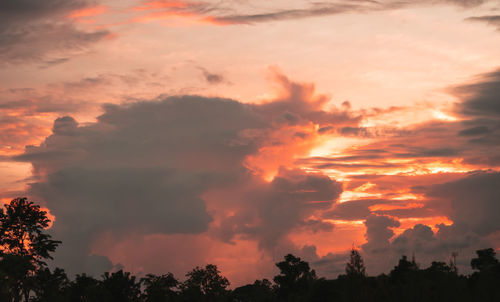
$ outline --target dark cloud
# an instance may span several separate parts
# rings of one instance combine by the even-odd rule
[[[288,233],[291,229],[304,224],[304,220],[311,214],[318,210],[327,210],[338,198],[342,190],[341,184],[332,180],[328,177],[324,175],[310,175],[297,171],[282,171],[282,174],[275,178],[268,187],[256,195],[258,199],[253,201],[259,203],[258,214],[259,224],[249,230],[249,234],[256,236],[259,240],[262,247],[267,249],[271,249],[276,246],[278,240]],[[309,220],[305,220],[306,225]]]
[[[414,256],[419,264],[423,267],[429,266],[431,262],[437,260],[445,262],[449,261],[453,253],[457,254],[457,268],[463,273],[470,272],[470,258],[474,255],[474,251],[490,244],[471,231],[456,224],[448,226],[442,224],[437,226],[438,230],[435,233],[429,226],[418,224],[413,227],[406,230],[395,238],[391,244],[392,257],[394,257],[394,263],[400,255]]]
[[[42,1],[32,0],[5,0],[0,3],[0,12],[2,28],[10,26],[14,22],[24,22],[44,19],[49,15],[60,15],[74,10],[83,8],[96,3],[95,1],[79,0],[72,0],[68,1],[64,0],[46,0]]]
[[[275,21],[310,18],[311,17],[326,16],[344,13],[369,10],[376,6],[377,2],[371,1],[356,1],[356,3],[341,2],[337,3],[317,3],[312,5],[312,7],[301,9],[291,9],[277,10],[273,12],[268,12],[256,14],[241,14],[227,15],[214,17],[214,20],[220,23],[227,24],[250,24]]]
[[[359,199],[357,200],[351,200],[335,205],[332,210],[323,213],[323,218],[346,220],[364,220],[368,217],[373,214],[384,216],[404,218],[420,218],[441,216],[448,212],[449,205],[445,202],[437,202],[433,200],[420,201],[418,200],[404,200],[382,199]],[[390,194],[385,194],[389,197]]]
[[[372,214],[366,218],[365,222],[366,230],[365,237],[367,242],[361,246],[363,252],[365,257],[365,264],[369,270],[369,274],[377,274],[387,270],[393,263],[390,241],[394,234],[393,228],[401,226],[398,220],[391,217]]]
[[[457,264],[459,270],[466,273],[470,271],[470,258],[474,255],[473,251],[489,244],[482,238],[462,225],[456,224],[449,226],[442,224],[437,226],[438,229],[436,233],[429,226],[421,224],[417,224],[412,227],[405,230],[400,234],[396,236],[393,229],[401,225],[397,219],[386,216],[371,215],[366,220],[366,235],[367,243],[362,246],[366,264],[370,274],[378,274],[389,270],[396,265],[399,258],[403,255],[415,257],[416,262],[422,267],[428,267],[432,261],[442,261],[447,262],[450,260],[452,253],[458,253]]]
[[[335,203],[342,191],[341,184],[322,174],[307,174],[299,170],[286,170],[282,169],[272,182],[256,184],[248,191],[240,191],[242,205],[255,205],[250,207],[246,206],[242,208],[235,214],[224,217],[216,231],[218,235],[222,240],[230,242],[237,236],[258,240],[260,248],[269,251],[275,249],[277,245],[282,244],[284,236],[294,229],[300,229],[313,232],[326,231],[332,230],[332,224],[318,220],[307,219],[315,212],[327,209]]]
[[[211,20],[224,24],[252,24],[276,21],[301,19],[357,12],[358,13],[364,13],[374,11],[387,10],[401,8],[409,6],[436,4],[451,4],[463,7],[472,7],[480,5],[488,1],[486,0],[431,0],[409,1],[395,1],[389,0],[383,1],[361,0],[355,1],[312,2],[308,2],[309,6],[304,8],[290,9],[276,9],[275,11],[252,14],[226,14],[213,16]]]
[[[473,127],[462,130],[457,134],[460,136],[474,136],[486,134],[490,133],[491,131],[488,127],[484,126],[475,126],[477,127]]]
[[[345,265],[349,258],[349,253],[348,251],[336,253],[328,253],[323,256],[317,256],[316,246],[310,246],[306,245],[299,251],[296,253],[306,260],[310,262],[311,266],[316,272],[318,276],[329,278],[335,278],[339,275],[345,273]]]
[[[500,143],[500,70],[497,69],[491,72],[479,75],[470,83],[465,84],[453,87],[451,91],[462,100],[456,106],[456,112],[464,118],[462,122],[462,128],[457,134],[462,137],[468,138],[467,148],[477,151],[464,159],[469,163],[478,162],[489,163],[493,166],[496,166],[496,158],[499,151]]]
[[[68,15],[73,11],[95,5],[94,1],[73,0],[69,1],[55,0],[40,1],[36,0],[5,0],[0,3],[0,58],[3,64],[13,64],[31,62],[43,62],[45,67],[67,61],[71,55],[84,51],[88,46],[97,42],[109,35],[108,31],[104,30],[88,32],[78,29],[72,21],[68,19]]]
[[[352,201],[344,202],[336,205],[332,210],[324,213],[322,217],[332,219],[351,220],[363,220],[370,216],[371,212],[369,209],[369,207],[377,203],[377,200],[354,200]]]
[[[448,3],[457,5],[465,7],[473,7],[478,6],[485,3],[489,1],[490,0],[439,0],[435,0],[431,2],[438,3]]]
[[[400,225],[399,221],[391,217],[382,215],[370,215],[365,221],[366,231],[365,235],[367,242],[361,246],[365,252],[372,254],[381,254],[386,252],[386,249],[389,244],[389,240],[393,237],[394,233],[390,228],[399,227]]]
[[[221,84],[227,82],[223,75],[215,73],[210,72],[206,69],[201,67],[198,68],[202,71],[202,74],[205,80],[208,84],[214,85]]]
[[[157,233],[199,233],[207,230],[211,218],[200,195],[209,187],[233,181],[235,177],[244,177],[242,162],[245,156],[255,151],[255,145],[252,141],[236,144],[230,142],[237,140],[240,131],[249,128],[257,129],[266,125],[249,107],[234,101],[219,99],[205,99],[197,97],[178,97],[159,102],[144,102],[125,106],[107,105],[105,113],[98,118],[98,123],[80,127],[72,117],[59,118],[55,121],[52,135],[39,147],[30,147],[16,159],[31,162],[38,173],[47,175],[45,180],[31,185],[31,193],[43,200],[57,218],[54,231],[57,238],[65,242],[58,255],[60,261],[77,271],[83,267],[76,267],[89,253],[93,238],[103,232],[111,232],[116,236],[133,232],[148,234]]]
[[[492,72],[480,75],[477,78],[473,83],[461,85],[454,87],[452,91],[464,101],[458,104],[458,111],[466,116],[473,117],[493,117],[498,118],[500,115],[500,70],[496,70]]]
[[[430,227],[422,224],[417,224],[412,228],[405,230],[402,234],[398,236],[393,240],[392,244],[400,254],[404,255],[408,255],[410,253],[415,253],[428,252],[428,244],[431,242],[436,240],[434,237],[434,233]]]
[[[483,16],[471,17],[466,19],[467,21],[478,22],[486,23],[487,24],[496,27],[499,32],[500,30],[500,15],[487,15]]]
[[[364,13],[402,8],[423,5],[446,4],[456,5],[461,7],[468,8],[480,5],[489,0],[427,0],[411,1],[389,0],[378,1],[370,0],[339,0],[335,1],[328,1],[318,2],[302,1],[302,6],[294,8],[276,6],[272,8],[259,7],[249,1],[238,1],[236,5],[230,2],[219,2],[215,3],[207,1],[203,2],[179,2],[183,5],[174,6],[164,5],[152,5],[146,1],[142,6],[134,8],[139,11],[149,11],[154,10],[159,11],[198,16],[203,20],[207,21],[214,24],[223,25],[254,24],[279,21],[294,20],[350,13]],[[140,21],[141,17],[133,20]]]
[[[438,185],[431,186],[426,193],[429,197],[447,199],[451,201],[452,211],[450,217],[455,223],[467,226],[472,231],[480,235],[486,235],[496,231],[500,230],[500,221],[497,214],[500,213],[500,204],[497,199],[500,193],[500,188],[498,185],[500,182],[500,173],[496,172],[477,172],[459,180]]]

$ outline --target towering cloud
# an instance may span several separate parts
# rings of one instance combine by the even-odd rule
[[[192,96],[169,97],[156,101],[143,101],[127,105],[107,105],[95,124],[81,125],[68,115],[54,121],[53,132],[40,146],[30,146],[17,160],[31,162],[38,180],[30,185],[32,195],[44,201],[55,216],[54,236],[64,242],[56,258],[73,272],[81,271],[95,263],[95,258],[90,258],[94,241],[103,234],[110,234],[117,240],[131,234],[205,234],[215,222],[213,235],[228,242],[239,236],[256,239],[263,250],[273,250],[293,228],[310,225],[309,216],[318,210],[329,208],[342,191],[341,185],[324,175],[280,168],[280,164],[288,164],[297,155],[301,155],[314,145],[320,127],[338,124],[356,124],[359,119],[341,111],[323,112],[324,97],[316,97],[312,86],[297,84],[280,75],[281,84],[286,83],[282,98],[261,105],[243,104],[233,100]],[[265,182],[262,177],[278,174],[272,182]]]

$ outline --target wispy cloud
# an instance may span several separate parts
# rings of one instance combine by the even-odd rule
[[[500,15],[486,15],[482,16],[472,17],[465,19],[468,21],[477,22],[481,22],[491,26],[495,26],[499,32],[500,30]]]
[[[258,4],[251,5],[245,1],[237,3],[239,5],[229,5],[223,2],[218,3],[209,1],[201,2],[181,1],[145,1],[142,5],[131,7],[134,12],[149,12],[130,21],[135,22],[145,22],[159,20],[167,20],[173,17],[183,17],[192,19],[201,22],[218,25],[254,24],[278,21],[294,20],[350,13],[364,13],[376,11],[395,9],[413,6],[439,4],[452,4],[464,7],[472,7],[480,5],[488,0],[438,0],[402,1],[384,0],[386,1],[362,0],[349,0],[325,1],[321,2],[301,1],[300,7],[294,7],[291,4],[287,7],[280,6],[261,8],[256,12],[248,12],[254,11]]]
[[[101,12],[103,7],[95,6],[93,2],[78,0],[67,1],[51,0],[44,1],[26,0],[17,1],[9,0],[0,2],[0,54],[1,64],[17,64],[34,62],[41,63],[45,67],[66,62],[70,57],[83,51],[91,45],[108,37],[110,32],[104,30],[95,30],[85,31],[76,27],[73,21]]]

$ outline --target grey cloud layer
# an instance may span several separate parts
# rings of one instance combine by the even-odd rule
[[[262,12],[250,14],[242,12],[228,13],[223,10],[217,14],[218,6],[202,6],[204,9],[200,9],[200,4],[195,4],[186,9],[198,11],[201,13],[207,12],[211,13],[216,12],[212,19],[225,24],[252,24],[276,21],[300,19],[357,12],[360,13],[401,8],[411,6],[441,4],[450,4],[468,8],[478,6],[489,0],[429,0],[407,1],[399,1],[387,0],[383,1],[363,0],[352,1],[341,0],[337,1],[325,1],[319,2],[303,1],[303,8],[276,8],[272,11],[266,10],[262,10]]]
[[[483,16],[471,17],[466,19],[467,21],[480,22],[485,23],[489,25],[497,27],[497,30],[500,31],[500,15],[485,15]]]
[[[46,66],[67,61],[71,52],[80,51],[92,44],[101,40],[110,33],[105,30],[88,32],[77,29],[71,21],[66,18],[71,11],[94,5],[95,1],[73,0],[64,1],[56,0],[39,1],[35,0],[5,0],[0,3],[0,60],[4,63],[44,62]]]

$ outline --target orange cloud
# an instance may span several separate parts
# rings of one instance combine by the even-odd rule
[[[376,211],[387,211],[399,209],[410,209],[423,208],[425,204],[419,203],[410,203],[406,204],[399,205],[385,204],[377,204],[369,207],[369,210],[373,212]]]
[[[144,3],[144,5],[133,7],[132,10],[137,11],[141,11],[158,9],[171,8],[184,8],[188,7],[188,3],[181,1],[149,1]]]
[[[431,217],[409,218],[403,218],[399,219],[400,224],[399,228],[393,229],[397,236],[402,233],[406,230],[413,227],[418,224],[426,225],[430,227],[435,234],[438,230],[437,225],[443,224],[448,226],[453,224],[453,221],[446,216],[436,216],[435,217]]]
[[[318,141],[318,136],[315,125],[312,124],[303,126],[286,126],[277,129],[269,133],[268,138],[265,145],[259,149],[258,153],[248,156],[245,161],[245,166],[256,174],[261,176],[267,180],[271,180],[277,174],[280,167],[291,167],[297,157],[304,155],[316,145]]]
[[[69,19],[79,19],[91,17],[105,13],[108,9],[108,6],[103,5],[99,5],[99,6],[90,7],[77,10],[71,12],[68,16]]]

